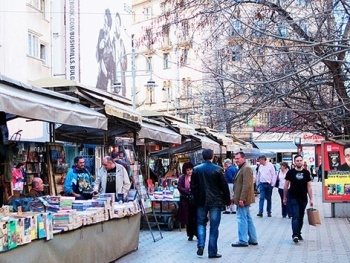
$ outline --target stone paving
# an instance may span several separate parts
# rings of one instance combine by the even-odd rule
[[[258,197],[256,197],[256,203],[252,205],[251,209],[257,231],[259,245],[246,247],[232,248],[231,244],[237,242],[237,226],[236,215],[232,214],[223,214],[219,230],[218,253],[222,254],[222,258],[216,259],[209,259],[206,246],[202,258],[196,255],[197,248],[195,237],[193,241],[187,241],[187,238],[185,229],[169,231],[166,228],[162,227],[163,238],[154,243],[150,231],[145,228],[140,231],[139,249],[115,261],[119,263],[133,263],[138,262],[149,263],[208,262],[247,262],[251,263],[256,262],[262,263],[269,262],[277,262],[281,263],[286,262],[332,262],[337,263],[350,262],[350,223],[348,218],[331,218],[331,203],[322,203],[322,183],[318,182],[313,182],[314,207],[320,210],[322,225],[318,226],[309,226],[305,215],[302,233],[304,240],[296,244],[292,241],[291,234],[291,223],[290,219],[282,218],[281,213],[280,198],[275,187],[273,191],[272,204],[272,217],[267,217],[266,212],[262,218],[256,216],[258,209]],[[160,235],[155,230],[154,235]],[[266,201],[264,209],[266,210]]]

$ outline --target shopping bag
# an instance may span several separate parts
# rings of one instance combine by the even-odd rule
[[[320,215],[318,210],[312,207],[307,209],[307,213],[309,225],[316,226],[321,224]]]

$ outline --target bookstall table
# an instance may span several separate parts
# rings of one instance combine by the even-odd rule
[[[69,231],[54,235],[54,239],[47,241],[44,239],[35,240],[30,243],[2,253],[0,253],[0,263],[24,262],[29,263],[33,262],[37,263],[46,262],[54,263],[71,262],[97,262],[106,263],[111,262],[134,250],[138,249],[141,212],[133,216],[115,219],[94,224],[82,227],[73,231]]]

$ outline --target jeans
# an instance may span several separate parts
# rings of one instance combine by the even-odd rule
[[[283,200],[284,192],[283,194],[284,190],[280,188],[278,188],[279,196],[280,194],[281,204],[282,212],[282,216],[285,217],[288,215],[290,218],[292,215],[292,214],[289,202],[287,202],[287,205],[284,205]],[[289,195],[287,192],[287,200],[289,200]]]
[[[259,213],[263,214],[264,200],[265,198],[267,201],[267,213],[270,214],[271,212],[271,199],[273,187],[268,183],[261,183],[259,186],[260,195],[259,204]]]
[[[210,222],[209,243],[208,248],[208,252],[209,256],[216,255],[218,250],[217,246],[217,242],[219,234],[219,227],[221,219],[221,215],[222,207],[217,207],[201,206],[197,208],[197,209],[198,239],[197,247],[200,248],[205,246],[206,232],[206,225],[208,220],[207,216],[209,211]]]
[[[292,223],[291,221],[292,229],[292,233],[293,231],[292,237],[299,237],[301,234],[301,230],[303,226],[303,220],[307,204],[307,200],[298,199],[292,198],[288,199],[290,200],[287,199],[290,204],[291,209],[292,213]]]
[[[256,229],[253,222],[250,212],[250,205],[246,205],[245,207],[237,206],[237,212],[238,232],[238,236],[239,240],[238,243],[248,245],[248,243],[258,243],[257,238]]]

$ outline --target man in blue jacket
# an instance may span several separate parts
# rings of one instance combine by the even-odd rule
[[[197,220],[198,226],[197,230],[198,234],[197,251],[197,255],[202,256],[204,250],[206,235],[206,226],[208,219],[207,217],[209,212],[210,228],[208,250],[208,258],[219,258],[222,256],[216,252],[218,252],[217,243],[219,233],[218,229],[221,221],[221,213],[224,209],[225,205],[230,205],[230,195],[228,186],[225,179],[223,169],[219,166],[212,163],[214,155],[212,149],[203,149],[202,155],[204,160],[203,163],[195,167],[193,173],[191,181],[191,191],[194,196],[194,201],[197,206]]]
[[[224,160],[225,174],[225,178],[227,183],[229,187],[230,195],[231,199],[233,199],[233,194],[234,188],[233,181],[238,171],[238,169],[233,163],[231,160],[232,159],[226,159]],[[236,214],[236,205],[234,204],[229,205],[231,206],[226,206],[226,211],[224,211],[224,214]]]

